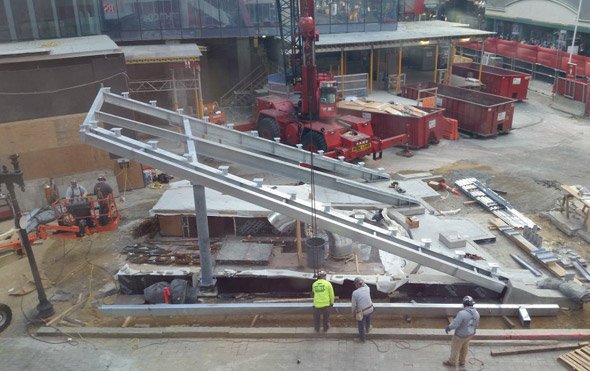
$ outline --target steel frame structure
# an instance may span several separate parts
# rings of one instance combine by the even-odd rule
[[[381,168],[375,169],[367,168],[364,163],[354,164],[345,162],[343,158],[336,159],[317,154],[313,154],[300,148],[282,144],[277,141],[270,141],[259,137],[256,131],[247,133],[233,130],[231,125],[227,126],[212,125],[206,121],[191,117],[188,117],[193,129],[193,135],[214,140],[220,144],[232,147],[240,147],[245,149],[275,156],[298,163],[311,163],[311,156],[315,157],[313,161],[315,167],[353,178],[360,178],[370,182],[390,179],[389,175]],[[100,106],[105,103],[141,113],[167,121],[172,126],[182,127],[185,115],[148,104],[130,99],[125,94],[122,96],[110,93],[106,87],[99,92],[102,97]]]
[[[143,107],[148,109],[139,112],[165,119],[172,123],[182,124],[184,120],[195,121],[191,117],[117,96],[108,92],[108,87],[99,92],[82,126],[80,133],[83,142],[117,155],[144,163],[195,183],[255,204],[298,220],[311,220],[312,215],[316,217],[318,227],[369,245],[441,272],[500,293],[504,292],[509,278],[499,275],[496,268],[459,260],[445,254],[430,250],[423,244],[408,238],[395,236],[395,232],[389,231],[344,214],[328,206],[317,204],[314,209],[309,201],[297,199],[294,195],[285,194],[262,184],[262,179],[247,180],[228,173],[227,168],[217,169],[193,161],[193,157],[189,154],[182,156],[158,148],[157,141],[141,142],[122,135],[121,128],[105,129],[98,126],[101,116],[96,114],[105,102],[126,102],[125,106],[134,108]],[[211,134],[220,128],[228,135],[235,131],[203,122],[195,128],[200,135]],[[186,137],[186,141],[194,140],[194,125],[193,136]],[[226,151],[232,151],[231,147]]]
[[[310,303],[225,303],[221,304],[161,304],[139,305],[103,305],[98,308],[103,315],[111,317],[151,317],[174,316],[215,316],[240,315],[249,316],[265,314],[282,315],[298,315],[311,313],[312,309]],[[408,315],[414,317],[440,317],[453,316],[464,307],[460,304],[387,303],[373,303],[378,315],[397,316]],[[482,316],[510,316],[515,317],[519,315],[519,311],[525,309],[529,316],[556,316],[559,312],[559,305],[555,304],[476,304],[475,307]],[[349,313],[351,309],[351,303],[335,303],[334,310]]]
[[[163,79],[161,80],[132,80],[128,82],[129,92],[134,93],[150,92],[169,91],[193,91],[199,88],[199,82],[195,79],[189,79],[175,80],[169,79],[167,80]]]

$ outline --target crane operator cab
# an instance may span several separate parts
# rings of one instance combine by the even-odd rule
[[[336,105],[337,97],[337,81],[320,81],[320,119],[336,117],[337,113]]]

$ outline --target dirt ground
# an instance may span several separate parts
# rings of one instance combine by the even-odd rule
[[[590,121],[577,119],[550,109],[546,96],[532,94],[530,100],[517,106],[513,133],[494,139],[482,140],[463,138],[456,142],[444,141],[425,150],[416,151],[415,157],[407,159],[395,155],[398,149],[388,150],[380,162],[368,161],[367,167],[385,167],[389,173],[430,171],[443,176],[449,185],[463,177],[476,177],[495,189],[506,192],[505,196],[516,208],[541,226],[541,234],[548,245],[556,249],[569,247],[590,261],[590,245],[577,237],[568,237],[540,216],[540,212],[555,209],[563,193],[558,188],[560,183],[590,185],[590,173],[588,169],[590,150],[587,139],[590,135]],[[121,325],[121,320],[100,318],[95,308],[99,302],[113,303],[115,296],[97,299],[100,290],[105,286],[115,284],[113,276],[125,262],[125,257],[118,253],[124,246],[138,242],[131,237],[131,230],[148,215],[149,210],[164,191],[146,188],[127,193],[125,202],[119,204],[122,217],[119,230],[85,237],[82,241],[48,240],[34,247],[42,275],[48,282],[48,295],[54,302],[56,313],[60,313],[81,300],[86,303],[66,317],[72,325]],[[35,292],[18,297],[8,295],[9,290],[17,289],[26,284],[30,277],[27,259],[11,254],[0,255],[0,301],[9,304],[18,318],[30,314],[37,302]],[[440,211],[461,209],[457,216],[472,219],[486,226],[492,215],[477,205],[465,205],[466,197],[440,192],[441,198],[427,200]],[[519,268],[509,255],[520,250],[496,231],[497,244],[483,247],[505,267]],[[192,319],[182,318],[164,321],[170,325],[190,324],[197,325],[251,326],[252,318],[228,318]],[[447,319],[394,319],[376,319],[375,326],[414,327],[442,327]],[[580,328],[589,326],[588,319],[576,312],[563,311],[558,321],[560,327]],[[287,321],[269,316],[257,318],[257,326],[295,326],[310,319],[291,318]],[[335,326],[353,326],[349,314],[334,315]],[[490,319],[482,323],[483,328],[500,328],[506,325],[500,319]],[[535,319],[535,327],[555,327],[555,318]],[[261,173],[251,169],[231,168],[249,179]],[[162,321],[138,321],[138,325],[162,325]],[[11,221],[0,223],[0,233],[12,227]],[[22,331],[24,322],[13,326],[7,331]],[[265,181],[286,181],[266,174]],[[55,301],[57,290],[64,293],[63,301]]]

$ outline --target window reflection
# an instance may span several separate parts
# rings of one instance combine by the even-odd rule
[[[0,0],[0,41],[12,38],[7,17],[14,21],[14,32],[17,40],[29,40],[35,38],[70,37],[105,33],[116,40],[153,40],[173,38],[226,37],[247,36],[278,36],[278,18],[276,0]],[[391,29],[391,24],[395,28],[397,9],[397,0],[315,0],[316,25],[320,33],[357,32],[368,30]],[[10,4],[11,9],[4,8],[6,3]]]
[[[5,7],[3,2],[0,2],[0,42],[4,42],[12,40],[11,39],[10,31]]]

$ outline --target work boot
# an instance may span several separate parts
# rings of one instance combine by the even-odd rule
[[[359,338],[355,338],[352,340],[356,343],[365,343],[365,340],[363,340]]]
[[[456,367],[456,365],[447,360],[447,361],[442,362],[443,365],[449,367]]]

